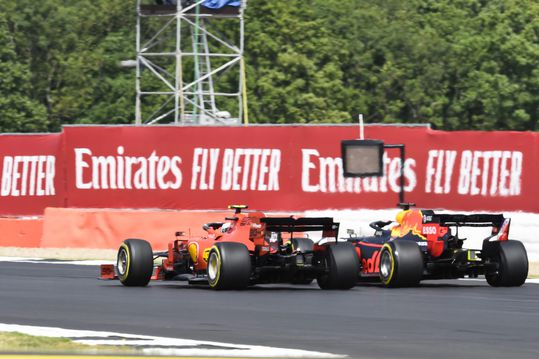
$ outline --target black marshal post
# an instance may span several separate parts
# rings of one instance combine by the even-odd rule
[[[362,139],[356,139],[354,140],[343,140],[341,143],[341,156],[343,164],[343,173],[344,177],[380,177],[384,175],[383,160],[383,156],[386,149],[399,149],[401,163],[400,170],[400,181],[399,200],[398,207],[404,209],[408,209],[416,204],[405,202],[405,195],[404,186],[405,180],[404,175],[405,153],[405,144],[385,144],[382,140]]]

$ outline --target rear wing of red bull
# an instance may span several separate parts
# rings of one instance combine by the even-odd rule
[[[492,235],[489,240],[498,240],[502,241],[508,239],[510,223],[510,218],[506,218],[501,214],[472,214],[468,215],[460,214],[436,214],[432,212],[423,211],[423,223],[437,223],[443,226],[454,227],[492,227]]]
[[[440,225],[451,226],[483,227],[487,227],[491,226],[496,227],[500,227],[506,219],[502,214],[473,214],[469,215],[459,214],[428,214],[427,211],[423,211],[423,223],[439,223]]]

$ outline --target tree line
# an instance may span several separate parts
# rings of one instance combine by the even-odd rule
[[[531,0],[249,0],[246,15],[246,63],[250,121],[257,123],[328,123],[351,122],[353,113],[365,113],[367,122],[388,123],[430,123],[436,128],[450,130],[470,129],[493,130],[539,130],[539,2]],[[0,132],[58,131],[64,124],[125,124],[134,122],[135,83],[134,72],[118,67],[119,61],[135,57],[135,0],[116,1],[102,0],[5,0],[0,3]]]

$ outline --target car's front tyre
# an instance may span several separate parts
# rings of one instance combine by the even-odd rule
[[[120,282],[125,286],[146,286],[150,281],[153,271],[153,253],[150,243],[144,240],[138,239],[128,239],[123,242],[118,251],[116,266]]]

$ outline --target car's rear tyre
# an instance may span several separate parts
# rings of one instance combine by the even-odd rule
[[[208,266],[207,268],[208,280],[210,287],[217,290],[244,289],[249,285],[249,281],[252,271],[250,254],[247,248],[244,244],[232,242],[224,242],[215,244],[211,249],[208,258]]]
[[[145,286],[149,283],[153,270],[153,253],[150,243],[144,240],[138,239],[127,239],[122,244],[119,249],[117,256],[117,266],[118,276],[121,283],[126,286]]]
[[[358,280],[360,265],[354,246],[350,243],[339,243],[337,244],[328,246],[323,256],[323,261],[326,267],[326,272],[317,278],[318,285],[322,289],[349,289],[355,286]]]
[[[418,245],[414,241],[398,240],[394,240],[384,244],[380,252],[380,256],[379,273],[382,284],[387,287],[396,287],[417,286],[422,278],[424,266],[423,257]]]
[[[487,281],[491,286],[498,287],[505,287],[520,286],[524,284],[528,274],[528,259],[526,250],[524,246],[520,241],[512,240],[497,242],[488,242],[487,246],[490,247],[485,251],[491,261],[497,263],[497,270],[492,273],[486,273],[485,277]]]

